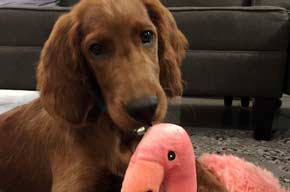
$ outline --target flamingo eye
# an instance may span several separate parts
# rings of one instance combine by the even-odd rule
[[[168,154],[168,159],[169,161],[173,161],[176,157],[176,155],[174,151],[169,151]]]

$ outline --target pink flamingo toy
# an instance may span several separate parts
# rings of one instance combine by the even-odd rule
[[[182,127],[172,124],[159,124],[153,126],[148,130],[139,144],[131,159],[129,166],[126,172],[122,187],[121,192],[197,192],[198,188],[197,183],[195,156],[190,137]],[[280,185],[277,179],[269,172],[253,164],[231,155],[226,155],[204,154],[198,161],[214,174],[229,192],[287,192]],[[215,192],[215,189],[210,189],[209,192]]]

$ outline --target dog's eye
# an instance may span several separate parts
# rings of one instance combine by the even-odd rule
[[[152,42],[154,38],[154,33],[152,31],[148,30],[144,31],[141,33],[141,38],[142,44],[147,44]]]
[[[90,50],[94,55],[98,55],[97,56],[102,54],[103,53],[103,49],[104,49],[103,45],[96,43],[95,43],[91,45],[89,49],[90,49]]]
[[[168,159],[169,161],[173,161],[176,157],[176,155],[174,151],[169,151],[168,154]]]

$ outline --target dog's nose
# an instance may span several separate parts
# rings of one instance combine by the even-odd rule
[[[137,121],[149,125],[152,123],[156,110],[158,104],[158,100],[156,96],[152,96],[148,97],[144,97],[139,99],[134,100],[127,105],[127,111],[132,118]]]

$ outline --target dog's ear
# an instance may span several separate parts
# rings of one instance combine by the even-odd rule
[[[182,95],[183,89],[183,84],[181,74],[181,69],[180,69],[182,61],[185,55],[185,51],[188,45],[186,38],[178,28],[174,18],[168,9],[161,4],[158,0],[143,0],[146,7],[149,15],[152,21],[156,27],[158,32],[158,52],[160,68],[160,82],[168,97],[178,96]]]
[[[61,16],[54,26],[52,31],[42,50],[39,64],[37,68],[37,86],[40,93],[40,98],[45,108],[50,115],[64,119],[71,123],[77,124],[83,122],[93,105],[92,99],[88,91],[87,84],[86,73],[83,67],[85,65],[81,55],[80,44],[81,33],[78,20],[72,15],[69,12],[68,14]]]

